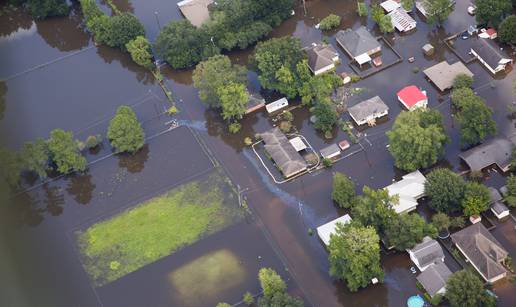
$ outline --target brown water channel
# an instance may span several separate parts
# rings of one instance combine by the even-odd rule
[[[104,132],[118,105],[133,104],[147,135],[153,137],[142,151],[133,157],[110,157],[92,164],[86,174],[69,176],[42,185],[37,181],[28,181],[36,187],[9,200],[8,211],[1,215],[4,236],[0,236],[2,281],[7,306],[214,306],[218,301],[237,302],[245,291],[258,292],[257,270],[263,266],[272,266],[288,279],[292,292],[303,297],[309,306],[404,306],[407,298],[418,293],[408,256],[402,253],[381,257],[386,274],[385,284],[369,287],[356,293],[349,293],[344,284],[329,277],[326,251],[316,236],[309,236],[306,232],[342,214],[332,204],[330,196],[332,171],[341,171],[352,177],[360,190],[364,184],[379,189],[403,174],[393,167],[393,160],[386,148],[386,133],[401,108],[394,93],[410,83],[428,90],[430,108],[437,108],[443,113],[451,142],[446,148],[445,164],[460,170],[458,133],[450,114],[447,93],[441,94],[419,73],[412,73],[412,67],[425,68],[445,59],[453,63],[459,59],[445,47],[442,39],[465,28],[474,20],[465,12],[469,1],[458,1],[455,11],[441,29],[432,28],[415,15],[419,25],[416,32],[406,35],[389,35],[389,40],[405,61],[357,83],[365,91],[350,98],[350,105],[378,94],[390,107],[389,120],[366,130],[360,142],[365,150],[337,163],[332,169],[303,176],[287,184],[275,185],[257,163],[251,151],[243,146],[243,138],[270,128],[271,122],[265,113],[256,113],[243,120],[243,131],[235,135],[228,134],[225,125],[216,113],[205,108],[192,85],[191,71],[177,71],[164,67],[164,72],[169,86],[180,103],[179,123],[187,126],[167,132],[169,117],[163,115],[166,102],[160,89],[150,75],[132,62],[127,55],[107,47],[96,47],[82,26],[80,13],[75,8],[70,17],[35,22],[22,11],[9,12],[0,17],[0,80],[0,137],[8,147],[17,148],[26,141],[45,136],[54,128],[72,129],[78,137]],[[73,232],[209,171],[216,159],[234,182],[243,188],[253,214],[247,219],[105,286],[93,289],[80,263]],[[222,250],[230,251],[242,263],[245,279],[238,285],[221,289],[194,301],[186,299],[170,282],[169,275],[198,258]],[[307,17],[299,4],[296,15],[274,30],[271,36],[295,35],[306,45],[326,37],[334,44],[335,31],[323,34],[313,26],[330,12],[343,16],[341,29],[362,24],[372,28],[371,20],[357,18],[354,1],[330,0],[307,1]],[[507,104],[513,102],[512,81],[516,73],[494,80],[483,67],[474,62],[467,67],[475,73],[475,88],[493,109],[500,134],[510,133],[515,126],[506,116]],[[122,10],[131,11],[143,22],[150,40],[154,40],[161,27],[171,20],[181,18],[175,1],[151,0],[113,0]],[[295,127],[318,150],[327,144],[348,138],[344,132],[335,130],[333,139],[328,140],[313,131],[306,109],[295,109]],[[428,41],[437,46],[437,54],[431,59],[423,58],[420,48]],[[516,298],[510,285],[498,293],[506,307]],[[233,61],[244,65],[252,50],[230,52]],[[99,152],[87,154],[90,162],[110,155],[107,143]],[[494,172],[487,184],[498,187],[503,184],[503,178]],[[341,53],[342,65],[336,70],[350,72],[346,55]],[[255,74],[249,73],[251,88],[260,89]],[[416,61],[410,65],[405,59],[415,55]],[[196,139],[197,134],[207,151]]]

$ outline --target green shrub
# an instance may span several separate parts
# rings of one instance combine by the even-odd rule
[[[454,89],[461,88],[471,88],[474,80],[473,79],[471,76],[464,74],[458,74],[453,81],[453,87]]]
[[[254,303],[254,299],[253,295],[249,292],[246,292],[243,297],[243,302],[247,305],[249,306],[253,304]]]
[[[248,146],[252,145],[252,139],[249,137],[245,137],[244,140],[244,144]]]
[[[230,124],[229,124],[228,128],[230,133],[236,134],[237,133],[241,130],[241,124],[237,122],[235,122]]]
[[[109,46],[118,48],[126,52],[126,46],[130,41],[135,39],[139,36],[145,36],[145,31],[143,26],[140,22],[134,15],[128,13],[124,13],[120,15],[116,15],[109,18],[109,29],[106,41],[105,43]]]
[[[320,29],[323,30],[330,30],[336,28],[340,25],[341,21],[341,17],[337,15],[333,14],[331,14],[321,20],[320,25]]]
[[[368,12],[367,5],[363,2],[357,2],[357,12],[360,17],[362,17],[367,16]]]
[[[323,158],[322,162],[324,167],[328,168],[332,167],[333,163],[333,161],[332,160],[327,158]]]
[[[100,135],[92,135],[88,136],[85,142],[85,148],[90,149],[92,149],[98,146],[102,141],[102,136]]]

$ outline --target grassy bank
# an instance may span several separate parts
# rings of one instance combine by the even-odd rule
[[[101,286],[119,278],[195,242],[208,234],[213,233],[239,220],[241,212],[237,205],[236,196],[229,185],[227,178],[218,173],[214,172],[202,180],[191,182],[136,206],[112,218],[93,225],[84,231],[78,233],[78,240],[83,259],[83,263],[95,286]]]

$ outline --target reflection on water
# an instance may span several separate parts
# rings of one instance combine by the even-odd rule
[[[63,210],[64,200],[64,196],[61,189],[55,186],[51,187],[47,184],[43,184],[43,189],[45,194],[45,198],[44,202],[46,206],[47,212],[53,216],[57,216],[62,214]]]
[[[83,17],[79,6],[78,4],[73,6],[69,16],[64,17],[50,18],[43,20],[36,20],[37,31],[48,45],[61,51],[69,51],[78,50],[89,45],[90,37],[86,31],[82,22]]]
[[[6,102],[7,86],[6,82],[2,81],[0,81],[0,120],[2,120],[3,119],[6,107]]]
[[[23,9],[6,7],[4,3],[4,5],[0,5],[0,11],[2,11],[2,15],[0,19],[0,43],[4,37],[12,35],[10,38],[13,38],[17,36],[17,32],[21,33],[31,29],[33,25],[32,19]]]
[[[12,215],[15,219],[13,221],[15,225],[20,225],[37,226],[43,221],[44,217],[45,209],[37,207],[38,202],[33,197],[30,193],[26,192],[19,195],[14,199],[10,208],[12,211],[11,217]]]
[[[180,295],[185,306],[202,306],[204,301],[214,301],[220,293],[237,286],[246,280],[247,274],[241,262],[234,253],[227,249],[223,249],[209,253],[190,262],[169,273],[168,280]]]
[[[143,148],[133,155],[127,154],[122,154],[118,155],[118,166],[121,168],[126,168],[128,172],[133,173],[139,173],[144,169],[145,163],[148,159],[149,155],[149,147],[147,143]]]
[[[70,195],[72,195],[76,202],[80,204],[85,205],[91,201],[92,197],[92,193],[96,186],[96,185],[92,183],[92,176],[89,173],[85,174],[73,176],[69,180],[66,190]]]
[[[97,53],[106,63],[110,64],[114,61],[119,62],[123,67],[132,72],[135,73],[136,79],[143,84],[148,85],[154,83],[154,78],[152,74],[149,70],[142,67],[133,62],[129,54],[121,51],[120,50],[103,45],[97,47]]]

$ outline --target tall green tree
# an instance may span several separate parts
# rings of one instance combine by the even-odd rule
[[[117,153],[125,152],[134,153],[143,147],[145,140],[145,134],[133,110],[128,106],[119,106],[115,115],[111,120],[108,129],[107,136]]]
[[[153,57],[151,51],[151,46],[148,40],[143,36],[137,36],[136,38],[130,41],[126,45],[126,49],[130,54],[133,61],[137,64],[148,69],[154,68],[154,65],[152,61]]]
[[[454,10],[454,6],[450,0],[424,0],[423,4],[427,13],[427,19],[430,24],[442,24]]]
[[[398,203],[399,199],[397,196],[390,196],[387,190],[384,189],[374,190],[364,185],[363,190],[363,194],[356,199],[356,203],[352,208],[351,213],[354,219],[364,225],[370,226],[374,227],[379,234],[383,236],[387,224],[397,215],[392,206]]]
[[[350,208],[353,206],[354,202],[356,196],[354,183],[344,174],[339,172],[334,172],[333,179],[332,198],[340,207],[345,208]]]
[[[458,114],[457,118],[460,125],[461,145],[464,148],[474,145],[480,142],[490,135],[496,134],[496,122],[492,119],[493,112],[479,96],[473,96],[473,99],[469,101],[461,102],[462,108]]]
[[[488,209],[490,201],[490,194],[488,189],[485,185],[475,182],[467,182],[465,186],[464,198],[462,200],[462,205],[464,213],[467,216],[478,215],[482,212]]]
[[[413,248],[416,244],[420,243],[425,236],[435,237],[437,234],[437,229],[432,224],[428,224],[419,214],[402,214],[400,215],[396,215],[393,219],[389,220],[385,227],[385,235],[389,245],[400,251],[404,251],[407,249]]]
[[[357,223],[343,225],[338,222],[335,233],[331,236],[329,248],[330,275],[336,277],[344,279],[350,291],[357,291],[359,288],[367,286],[373,277],[383,281],[383,272],[380,266],[380,252],[379,237],[374,228],[370,226],[363,227]]]
[[[59,172],[63,174],[67,174],[74,171],[83,172],[86,168],[86,158],[79,153],[77,142],[74,140],[72,132],[67,132],[61,129],[55,129],[50,132],[50,137],[48,141],[48,149],[50,153],[51,160],[55,163]]]
[[[330,132],[336,124],[339,118],[338,114],[333,105],[326,103],[321,102],[316,104],[314,108],[313,114],[315,115],[316,119],[314,125],[315,129],[319,130],[323,132]]]
[[[208,58],[220,52],[219,48],[213,45],[209,36],[205,33],[200,31],[187,20],[182,20],[171,22],[162,29],[157,38],[155,47],[157,54],[161,57],[175,69],[181,69],[191,67],[203,60]]]
[[[505,201],[512,207],[516,207],[516,176],[512,175],[510,175],[507,179],[506,181],[507,193],[505,196]]]
[[[402,7],[407,11],[411,11],[413,9],[415,1],[413,0],[401,0]]]
[[[64,16],[68,14],[70,9],[68,5],[66,0],[28,0],[28,6],[31,14],[34,18],[39,19],[43,19],[48,17],[59,16]]]
[[[448,213],[460,211],[462,207],[461,202],[464,196],[465,188],[465,181],[457,174],[448,169],[440,168],[435,169],[426,176],[427,180],[425,183],[425,193],[430,199],[430,205],[435,211]]]
[[[516,15],[513,15],[506,17],[501,23],[498,30],[498,36],[500,40],[501,41],[505,43],[516,44]]]
[[[126,50],[126,44],[135,39],[139,36],[145,36],[145,30],[143,26],[137,18],[133,15],[129,13],[121,13],[123,14],[111,16],[109,19],[109,28],[106,41],[105,42],[108,46],[118,48],[124,51]]]
[[[217,108],[221,107],[220,89],[229,85],[230,84],[246,84],[247,80],[247,72],[244,66],[238,65],[233,65],[228,57],[224,55],[217,55],[199,63],[194,70],[193,75],[194,86],[199,90],[199,98],[210,107]]]
[[[34,142],[29,142],[25,143],[22,149],[21,156],[23,163],[23,168],[28,171],[31,171],[35,173],[41,178],[46,178],[49,160],[49,151],[48,146],[46,141],[40,138],[39,138]]]
[[[391,33],[394,31],[394,27],[392,23],[391,17],[387,15],[386,15],[381,18],[379,23],[378,24],[381,32],[384,33]]]
[[[222,110],[222,117],[226,120],[237,119],[241,119],[244,114],[245,114],[247,105],[249,100],[249,96],[245,85],[240,83],[230,83],[218,89],[217,93],[220,98],[220,102]]]
[[[371,10],[371,17],[373,21],[377,24],[381,24],[380,23],[382,19],[385,15],[383,8],[380,5],[376,4],[372,4],[370,8]]]
[[[448,139],[445,133],[442,121],[442,117],[438,111],[432,110],[417,110],[413,112],[403,112],[399,114],[395,121],[391,130],[387,134],[390,146],[389,149],[395,160],[395,165],[399,168],[404,170],[411,171],[421,168],[425,168],[435,164],[442,155],[444,151],[444,146]]]
[[[451,307],[480,306],[483,301],[485,293],[483,283],[472,271],[462,270],[452,274],[449,278],[446,284],[446,291],[445,296],[448,300]]]
[[[473,77],[470,76],[462,73],[460,74],[458,74],[454,79],[453,84],[453,88],[454,90],[462,88],[471,88],[474,82]]]
[[[492,26],[498,27],[502,21],[506,16],[510,15],[512,8],[511,0],[476,0],[475,4],[477,8],[475,13],[477,22],[480,23],[485,23]]]
[[[282,278],[273,269],[269,268],[262,268],[259,272],[259,279],[263,292],[263,296],[258,301],[258,307],[275,307],[279,306],[292,307],[302,307],[303,303],[300,299],[291,296],[286,293],[286,285]]]

